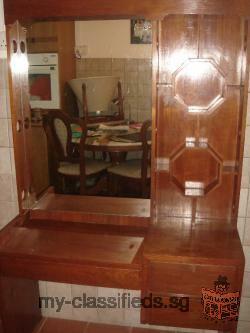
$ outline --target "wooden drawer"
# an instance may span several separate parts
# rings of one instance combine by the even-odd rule
[[[184,297],[181,300],[180,295],[167,295],[163,296],[158,294],[153,294],[152,297],[160,297],[164,305],[162,308],[142,308],[142,317],[143,323],[146,323],[158,325],[163,325],[177,327],[194,328],[218,330],[222,331],[226,331],[234,329],[237,325],[237,321],[227,321],[208,319],[206,318],[203,311],[203,307],[200,297],[188,297],[188,309],[187,306],[187,301]],[[180,306],[173,308],[170,307],[170,298],[174,296],[179,298]],[[151,297],[149,292],[146,296],[144,293],[144,297],[145,296]]]
[[[222,276],[226,276],[230,285],[230,290],[234,291],[239,289],[236,282],[236,275],[237,271],[236,267],[226,266],[205,265],[185,264],[163,263],[149,263],[147,275],[147,290],[152,290],[153,292],[166,293],[172,293],[201,296],[202,288],[207,288],[214,289],[214,281],[216,281],[220,275]]]

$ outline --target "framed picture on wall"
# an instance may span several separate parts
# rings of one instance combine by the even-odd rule
[[[148,20],[142,19],[132,19],[131,22],[131,44],[152,44],[152,22]]]

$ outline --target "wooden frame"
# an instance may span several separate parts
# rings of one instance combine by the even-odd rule
[[[117,19],[137,17],[142,17],[150,19],[161,19],[167,15],[172,14],[193,14],[216,15],[235,15],[246,16],[250,15],[250,4],[249,0],[232,0],[229,7],[227,0],[212,0],[204,2],[203,0],[171,0],[167,1],[163,0],[159,0],[153,4],[151,0],[146,0],[142,2],[131,0],[124,0],[117,2],[114,0],[109,0],[105,1],[105,6],[102,6],[101,0],[96,0],[92,2],[87,1],[75,0],[69,4],[67,0],[63,0],[59,6],[57,0],[50,1],[46,0],[43,3],[42,9],[39,3],[35,1],[31,3],[26,0],[8,0],[4,1],[5,21],[8,25],[18,19],[20,20],[49,19],[47,18],[70,19],[78,18],[85,19]],[[29,6],[29,10],[27,10],[27,3]]]
[[[151,293],[166,297],[170,295],[185,296],[195,299],[197,309],[197,299],[200,303],[200,288],[204,286],[209,288],[220,274],[228,274],[232,283],[233,291],[241,291],[244,268],[244,256],[237,230],[235,216],[227,220],[216,220],[197,223],[193,218],[170,218],[156,215],[155,193],[160,187],[164,189],[164,181],[161,185],[154,172],[152,182],[153,199],[151,203],[152,211],[151,222],[146,214],[144,222],[149,222],[145,230],[141,230],[137,216],[132,222],[132,231],[127,229],[131,224],[124,216],[119,220],[119,214],[113,216],[113,221],[116,225],[110,233],[135,236],[144,237],[143,245],[136,254],[136,257],[125,266],[118,264],[115,255],[110,263],[104,262],[106,258],[97,258],[89,265],[88,259],[79,247],[80,258],[72,260],[72,250],[82,238],[77,233],[85,233],[83,239],[88,241],[93,239],[93,233],[103,233],[102,223],[107,227],[108,216],[97,219],[80,210],[80,203],[76,205],[77,209],[64,212],[61,208],[66,204],[51,193],[47,202],[45,200],[26,216],[21,216],[5,228],[1,234],[0,243],[0,254],[1,274],[8,277],[35,279],[48,279],[61,282],[98,284],[111,287],[125,287],[140,288],[145,296]],[[131,0],[119,2],[112,0],[108,0],[104,7],[99,5],[100,1],[84,2],[77,0],[70,4],[65,0],[61,2],[44,0],[42,11],[38,2],[32,2],[29,13],[26,9],[27,0],[8,0],[5,4],[7,22],[11,23],[17,18],[23,20],[41,18],[48,19],[48,7],[51,16],[59,19],[77,16],[84,18],[127,18],[141,16],[160,19],[170,13],[188,14],[245,15],[250,13],[249,0],[232,1],[229,7],[226,0],[204,2],[200,0],[156,1],[147,0],[140,2]],[[197,317],[197,312],[193,311],[188,318],[179,320],[178,313],[172,316],[165,312],[157,313],[150,309],[142,312],[141,318],[144,323],[165,325],[171,323],[175,326],[187,326],[206,329],[210,328],[235,333],[237,324],[217,325]],[[153,71],[153,155],[152,164],[156,171],[160,173],[160,162],[155,155],[157,150],[159,119],[156,119],[156,110],[159,104],[159,90],[165,88],[167,84],[159,81],[159,40],[162,27],[158,21],[155,25]],[[54,239],[60,230],[65,238],[67,246],[61,241],[59,250],[52,241],[49,253],[41,240],[46,239]],[[246,109],[246,98],[241,100],[242,116],[239,122],[239,130],[244,129]],[[238,171],[236,184],[238,185],[234,202],[238,203],[241,173]],[[238,159],[241,164],[244,140],[241,135],[238,155]],[[94,223],[92,228],[81,221],[83,219],[90,220]],[[182,275],[185,285],[177,279]],[[13,332],[19,332],[18,322]],[[106,250],[110,249],[109,244],[103,244]],[[243,93],[247,94],[247,82]],[[49,209],[40,211],[41,206]],[[89,239],[86,235],[91,228]],[[130,273],[134,281],[129,280]],[[17,288],[16,281],[12,287]],[[233,214],[237,215],[237,208]],[[24,239],[30,241],[25,244]],[[31,291],[34,284],[30,284]],[[5,323],[6,328],[10,321]]]
[[[130,43],[133,44],[152,44],[152,29],[149,33],[146,40],[144,40],[137,36],[135,36],[135,31],[134,31],[136,23],[139,21],[141,21],[140,23],[141,25],[141,22],[149,24],[152,26],[152,25],[151,21],[143,19],[142,20],[138,19],[132,19],[130,22],[131,27],[130,28]]]
[[[17,182],[19,197],[19,203],[20,211],[24,209],[28,209],[29,207],[29,203],[25,201],[27,197],[32,196],[33,196],[32,189],[32,180],[31,176],[28,181],[23,180],[22,183],[18,181]],[[119,109],[119,114],[118,118],[123,117],[124,112],[123,109],[123,102],[122,100],[121,85],[119,81],[118,85],[118,89]],[[18,165],[17,169],[21,168],[22,162],[21,164],[22,157],[17,154],[21,154],[19,153],[20,147],[18,148],[17,149],[18,145],[17,142],[14,147],[16,159],[16,165]],[[14,141],[16,140],[15,137],[19,135],[16,132],[16,117],[15,115],[16,111],[14,111],[15,106],[13,103],[13,112],[14,116],[12,120],[12,124],[13,130]],[[11,97],[14,102],[15,102],[16,98],[14,91]],[[28,101],[25,102],[27,102],[25,106],[26,108],[26,112],[28,112]],[[150,216],[151,214],[151,208],[150,206],[150,211],[147,211],[147,215]],[[30,115],[26,117],[30,122]],[[154,127],[152,130],[152,135],[154,135]],[[152,85],[153,89],[156,89],[155,85]],[[24,144],[20,144],[24,147],[26,145]],[[152,158],[152,163],[154,162],[154,158]],[[26,193],[24,197],[22,193]],[[31,174],[29,171],[27,175]],[[92,146],[91,149],[95,149]],[[98,146],[96,150],[99,150]],[[84,97],[84,92],[83,94],[83,99]],[[27,142],[29,141],[26,138]],[[22,173],[21,171],[20,178]],[[28,155],[29,157],[29,153],[28,151]],[[23,196],[24,198],[25,200],[23,200]],[[148,200],[150,199],[146,199],[144,200]],[[138,216],[139,218],[142,216]],[[26,175],[25,171],[24,174]],[[148,206],[147,204],[144,205]],[[133,148],[130,149],[133,150]],[[134,149],[137,150],[137,148]],[[113,199],[116,200],[116,198]],[[73,210],[72,213],[74,213]],[[83,89],[84,91],[84,86]]]

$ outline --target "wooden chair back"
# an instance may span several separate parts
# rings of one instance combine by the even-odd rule
[[[66,107],[64,111],[71,117],[74,117],[79,118],[79,111],[76,97],[71,87],[68,82],[66,82],[64,88],[65,107]]]
[[[75,150],[76,146],[72,141],[72,133],[71,124],[75,124],[79,125],[82,129],[82,134],[81,141],[83,140],[85,143],[86,134],[85,125],[80,119],[76,118],[70,117],[65,113],[59,110],[50,110],[43,118],[43,124],[49,143],[58,162],[66,161],[70,162],[74,162],[76,159]]]
[[[87,133],[87,128],[85,123],[82,119],[70,117],[62,111],[56,110],[50,110],[43,118],[43,124],[48,140],[50,147],[53,152],[53,174],[56,175],[57,174],[57,170],[61,162],[79,163],[80,167],[80,194],[84,195],[95,191],[95,186],[91,189],[87,189],[86,183],[86,179],[85,150],[85,144]],[[72,141],[72,133],[71,124],[78,124],[81,128],[82,134],[79,143],[75,144]]]

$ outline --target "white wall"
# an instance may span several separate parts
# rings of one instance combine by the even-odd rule
[[[240,313],[240,317],[238,333],[250,333],[250,85],[249,83],[248,102],[247,119],[246,123],[245,140],[245,145],[244,154],[242,175],[241,190],[239,210],[238,216],[238,228],[242,243],[245,255],[246,262],[241,304]]]
[[[83,45],[87,46],[87,52],[85,57],[90,58],[151,58],[152,50],[152,45],[146,44],[130,44],[130,20],[108,20],[104,21],[75,21],[75,32],[76,46]]]
[[[17,189],[16,182],[14,158],[14,154],[12,134],[11,116],[9,96],[8,77],[8,66],[6,56],[5,43],[1,44],[2,40],[5,40],[5,30],[3,12],[3,2],[0,0],[0,229],[6,225],[9,221],[15,217],[18,213]]]
[[[5,30],[4,19],[3,3],[3,0],[1,0],[0,3],[0,31],[4,31]]]
[[[7,57],[6,39],[5,31],[4,16],[3,4],[3,0],[0,0],[0,59],[6,59]]]

